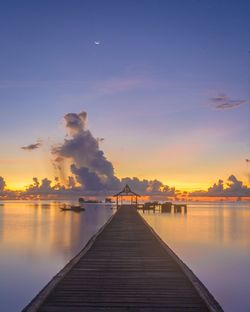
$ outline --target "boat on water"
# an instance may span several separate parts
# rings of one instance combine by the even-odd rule
[[[80,211],[84,211],[85,209],[84,207],[77,205],[79,206],[75,205],[72,205],[68,206],[64,205],[66,206],[60,207],[61,210],[66,211],[75,211],[79,212]]]

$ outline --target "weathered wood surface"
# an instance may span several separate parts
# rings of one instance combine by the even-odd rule
[[[112,219],[96,237],[93,243],[74,260],[52,280],[24,311],[57,312],[99,312],[132,311],[136,312],[179,311],[222,311],[219,305],[200,282],[193,274],[154,233],[134,208],[130,206],[122,206]]]

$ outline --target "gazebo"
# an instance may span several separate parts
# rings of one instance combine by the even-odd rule
[[[137,206],[138,200],[137,200],[140,195],[132,191],[128,184],[126,184],[124,188],[118,193],[113,195],[113,197],[116,197],[116,204],[118,209],[119,203],[119,199],[122,206],[123,201],[123,197],[125,197],[129,196],[130,198],[131,205],[133,205],[133,204]]]

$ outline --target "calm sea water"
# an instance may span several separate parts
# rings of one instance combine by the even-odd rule
[[[87,242],[109,218],[113,212],[109,206],[91,204],[86,206],[86,211],[82,212],[60,211],[61,204],[47,201],[32,202],[30,201],[21,201],[3,202],[0,202],[0,312],[13,312],[20,311],[34,296],[66,263],[82,249]]]
[[[189,267],[194,272],[210,291],[221,305],[225,311],[233,312],[237,311],[244,312],[250,311],[250,202],[240,203],[193,203],[188,205],[188,210],[187,214],[143,214],[146,220],[169,246]]]
[[[35,202],[27,201],[0,201],[0,311],[9,312],[20,311],[34,296],[76,253],[80,251],[92,235],[103,225],[113,212],[109,206],[99,205],[86,205],[86,211],[79,213],[67,211],[60,211],[58,203],[46,201]],[[195,273],[210,290],[226,311],[250,311],[250,203],[193,203],[188,205],[188,214],[144,214],[145,219],[156,231],[161,237]]]

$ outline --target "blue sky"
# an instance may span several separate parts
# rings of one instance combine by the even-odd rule
[[[65,134],[62,117],[69,112],[87,111],[89,118],[89,128],[95,136],[105,138],[101,147],[114,166],[118,176],[137,176],[141,178],[157,178],[167,183],[184,188],[196,188],[207,185],[221,177],[226,179],[232,172],[247,183],[247,170],[244,160],[249,157],[249,120],[250,12],[250,1],[195,1],[191,0],[133,1],[56,1],[5,1],[0,4],[0,138],[1,142],[0,175],[5,177],[10,185],[21,186],[34,176],[53,176],[53,171],[50,167],[50,144],[62,141]],[[210,99],[224,94],[231,101],[245,100],[244,104],[232,109],[215,110]],[[41,150],[28,153],[19,147],[33,143],[40,137],[45,142]],[[100,45],[93,44],[95,40],[100,41]]]

